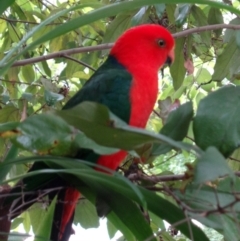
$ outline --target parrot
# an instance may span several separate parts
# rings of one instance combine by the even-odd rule
[[[85,101],[93,101],[105,105],[111,112],[131,126],[141,128],[145,128],[148,120],[156,102],[159,90],[158,83],[158,72],[166,65],[170,65],[174,60],[174,39],[170,32],[165,28],[159,25],[153,24],[144,24],[138,26],[132,27],[127,30],[117,39],[105,61],[93,74],[90,78],[83,86],[64,106],[62,110],[68,110]],[[52,227],[51,236],[51,241],[68,241],[73,231],[72,226],[75,208],[80,196],[80,192],[73,187],[68,187],[52,194],[52,198],[57,194],[57,200],[64,200],[61,202],[57,202],[56,204]],[[84,160],[98,164],[115,171],[127,155],[127,151],[121,150],[109,155],[99,155],[90,150],[80,149],[75,157]],[[21,199],[27,205],[22,204],[23,209],[28,208],[32,203],[32,198],[37,198],[38,195],[26,194]],[[53,188],[61,184],[67,185],[58,175],[58,180],[48,181],[48,174],[45,174],[47,185]],[[47,168],[47,164],[36,162],[29,171],[37,170],[43,168]],[[21,182],[25,184],[18,191],[23,192],[27,190],[27,178]],[[19,214],[12,215],[12,219]],[[14,205],[19,205],[19,202]]]

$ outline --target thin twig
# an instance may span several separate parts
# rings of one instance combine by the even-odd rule
[[[153,110],[154,114],[157,115],[161,120],[162,118],[159,113],[155,110]]]
[[[86,63],[80,60],[74,58],[67,55],[63,55],[64,58],[71,60],[81,65],[83,65],[83,66],[88,68],[94,71],[97,71],[95,69]]]
[[[44,103],[41,107],[34,112],[34,114],[35,114],[42,110],[43,108],[44,110],[44,107],[48,104]]]
[[[18,81],[13,80],[12,82],[12,80],[8,80],[0,78],[0,81],[12,83],[13,85],[16,84],[22,84],[34,86],[43,86],[39,84],[29,83]]]
[[[228,24],[213,24],[215,25],[210,25],[198,27],[193,28],[184,30],[180,32],[173,34],[174,38],[179,38],[187,36],[191,34],[207,31],[210,31],[220,29],[227,29],[238,30],[240,29],[240,25]]]
[[[141,173],[133,173],[128,176],[128,179],[132,181],[143,180],[148,181],[153,183],[164,182],[173,181],[182,180],[186,180],[187,178],[185,174],[173,175],[155,176],[148,176]]]

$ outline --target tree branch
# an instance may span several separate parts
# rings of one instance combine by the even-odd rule
[[[1,19],[7,22],[12,23],[24,23],[28,24],[39,25],[39,23],[38,22],[34,22],[22,20],[11,19],[9,18],[0,17],[0,19]],[[61,24],[60,22],[59,24]]]
[[[189,178],[191,177],[188,177],[184,174],[174,175],[176,174],[170,175],[163,175],[155,176],[157,175],[148,176],[141,173],[133,173],[128,176],[128,179],[132,181],[143,180],[154,183],[163,182],[174,181],[181,180],[185,180]]]
[[[64,56],[71,55],[81,53],[90,52],[109,49],[113,46],[113,43],[109,43],[107,44],[102,44],[94,46],[84,47],[75,48],[67,50],[65,50],[53,53],[46,55],[33,58],[26,59],[18,61],[17,61],[11,66],[13,67],[22,66],[39,62],[46,60],[57,58],[66,57]],[[196,27],[191,29],[187,29],[177,33],[173,34],[174,38],[178,38],[185,37],[191,34],[207,31],[215,30],[220,29],[225,29],[240,30],[240,25],[226,24],[216,24],[214,25],[209,25],[200,27]]]
[[[58,58],[63,58],[66,56],[81,53],[97,51],[101,50],[110,49],[113,45],[113,43],[110,43],[106,44],[102,44],[94,46],[84,47],[75,48],[61,51],[53,53],[46,55],[33,58],[26,59],[18,61],[17,61],[11,66],[13,67],[22,66],[39,62],[51,59]]]
[[[155,175],[149,176],[142,173],[133,173],[128,176],[128,178],[129,180],[134,181],[144,180],[153,183],[166,182],[171,181],[175,181],[186,180],[194,177],[186,174],[181,174],[163,175]],[[233,173],[240,178],[240,171],[237,171]],[[227,175],[223,176],[226,177]]]
[[[240,30],[240,25],[228,24],[216,24],[214,25],[209,25],[200,27],[190,28],[192,29],[187,29],[177,33],[173,34],[174,38],[179,38],[187,36],[191,34],[207,31],[210,31],[220,29],[225,29]]]

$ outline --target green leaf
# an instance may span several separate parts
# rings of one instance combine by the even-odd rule
[[[186,60],[190,59],[188,60],[192,61],[191,58],[192,60],[193,45],[194,40],[193,42],[193,37],[192,35],[188,35],[186,38],[186,43],[185,41],[186,49]],[[186,76],[191,78],[191,75]]]
[[[110,221],[113,226],[117,227],[117,232],[119,229],[124,236],[125,240],[132,241],[136,241],[136,239],[132,232],[131,231],[121,220],[114,212],[110,212],[107,217],[109,221]]]
[[[21,36],[21,32],[20,34],[19,29],[15,28],[14,26],[9,23],[7,23],[7,28],[9,32],[9,35],[12,41],[12,42],[17,43],[19,41],[19,37],[17,36]]]
[[[21,214],[21,217],[23,217],[23,226],[26,233],[28,233],[30,231],[31,227],[30,217],[28,212],[25,212]]]
[[[201,8],[194,5],[191,10],[191,12],[196,22],[196,25],[199,26],[204,26],[208,25],[207,18],[204,13],[202,9]],[[204,45],[211,46],[211,33],[209,31],[205,31],[198,34],[202,37],[201,38],[202,42],[206,44]]]
[[[31,93],[25,92],[23,93],[21,98],[26,100],[30,102],[33,102],[35,100],[35,96]]]
[[[5,122],[7,123],[0,124],[0,136],[3,137],[8,137],[8,133],[7,133],[8,131],[12,132],[10,131],[16,132],[16,128],[18,127],[19,123],[20,122]]]
[[[222,53],[217,57],[216,63],[214,67],[214,73],[212,77],[212,80],[215,81],[220,81],[229,76],[230,78],[234,75],[233,74],[237,72],[239,68],[240,54],[240,50],[237,45],[236,40],[237,39],[233,37],[224,49]]]
[[[61,50],[63,50],[63,41],[64,35],[60,36],[57,38],[52,39],[49,44],[49,48],[50,52],[57,52]]]
[[[0,164],[0,182],[5,179],[10,170],[12,166],[13,165],[5,165],[11,160],[12,160],[17,157],[18,152],[18,148],[14,145],[12,145],[9,150],[4,160]]]
[[[230,175],[233,179],[234,175],[234,174],[227,164],[226,160],[219,152],[215,147],[208,147],[206,151],[202,154],[198,160],[197,164],[195,168],[194,179],[195,184],[200,184],[215,180],[220,177],[227,175]]]
[[[84,132],[86,136],[92,139],[98,144],[103,145],[107,147],[112,147],[127,150],[132,150],[137,147],[143,144],[151,142],[155,142],[166,143],[176,148],[191,149],[191,147],[186,145],[179,142],[174,141],[167,137],[160,134],[157,134],[138,128],[131,127],[115,116],[109,112],[106,106],[97,103],[91,102],[86,101],[69,110],[56,111],[56,114],[62,117],[66,122]]]
[[[196,74],[196,75],[195,79],[198,84],[202,84],[206,83],[210,81],[212,77],[208,70],[204,68],[199,68]]]
[[[238,241],[238,238],[239,232],[238,228],[235,223],[235,219],[234,218],[230,218],[228,216],[224,217],[224,218],[222,222],[224,224],[223,227],[223,231],[222,233],[224,234],[225,240],[232,241]]]
[[[200,101],[196,116],[193,122],[193,128],[195,139],[196,144],[204,150],[211,146],[215,146],[226,158],[239,146],[240,140],[240,128],[239,124],[240,112],[240,104],[239,100],[240,96],[240,86],[235,87],[233,86],[228,86],[220,89],[210,94],[206,97]]]
[[[20,117],[19,109],[12,105],[8,105],[4,107],[5,108],[0,109],[0,123],[4,123],[12,121],[17,121],[21,118]]]
[[[145,6],[143,7],[132,17],[131,22],[131,26],[135,26],[145,22],[146,21],[148,17],[147,15],[148,11],[148,7]]]
[[[194,34],[192,35],[193,39],[192,48],[193,53],[197,55],[203,62],[210,61],[214,58],[213,53],[211,51],[210,47],[205,45],[202,41],[200,35],[196,34]]]
[[[228,163],[229,167],[233,170],[235,171],[239,171],[240,169],[240,162],[234,161],[229,160]],[[231,156],[232,159],[233,157],[233,160],[239,160],[240,158],[240,148],[237,148],[233,153]]]
[[[164,222],[160,217],[156,215],[151,212],[149,212],[149,215],[151,220],[151,224],[154,225],[155,225],[156,229],[156,231],[159,231],[159,229],[164,230],[165,228]]]
[[[43,219],[39,220],[40,221],[39,226],[35,234],[35,241],[42,241],[43,237],[44,238],[49,241],[52,227],[53,217],[55,208],[56,200],[56,196],[52,201],[50,205],[47,210],[46,214],[45,214]]]
[[[174,4],[166,4],[166,11],[170,24],[175,24],[175,19],[174,12],[175,14],[176,5]]]
[[[41,115],[35,115],[28,118],[23,122],[20,123],[17,129],[18,133],[18,136],[12,140],[16,145],[22,148],[36,152],[40,154],[65,155],[69,154],[77,148],[72,146],[72,142],[75,138],[76,134],[73,129],[64,121],[60,118],[51,115],[43,114]]]
[[[25,218],[19,217],[21,218],[16,218],[12,221],[11,225],[11,229],[16,229],[21,223],[22,225],[22,223],[24,219]]]
[[[69,79],[73,77],[79,78],[86,77],[83,79],[88,79],[87,75],[85,74],[83,70],[85,68],[82,66],[78,64],[80,63],[74,62],[71,60],[67,60],[66,62],[67,64],[65,69],[64,70],[65,73],[64,78],[69,78]],[[87,57],[81,59],[81,61],[84,61],[86,63],[91,63],[88,58],[92,58],[88,56],[91,55],[91,56],[96,53],[93,53],[95,52],[88,54]],[[80,55],[75,55],[76,57],[74,58],[80,58]],[[75,74],[80,72],[82,74],[78,76],[79,75]]]
[[[109,238],[112,239],[114,237],[118,230],[115,226],[116,225],[113,225],[111,221],[110,221],[108,217],[107,223],[107,227]]]
[[[3,12],[16,1],[14,0],[5,0],[1,2],[0,9],[0,14],[1,16]]]
[[[35,78],[35,73],[32,66],[30,65],[25,65],[27,66],[23,66],[22,69],[22,73],[24,80],[28,83],[34,82]]]
[[[224,40],[225,44],[226,43],[230,42],[233,37],[235,37],[236,33],[236,30],[230,29],[226,29],[223,40]],[[238,17],[233,19],[229,22],[229,24],[238,25],[240,24],[240,20]]]
[[[169,115],[166,123],[160,131],[160,133],[173,139],[174,140],[179,141],[183,140],[183,139],[187,134],[190,122],[192,120],[193,116],[193,109],[192,102],[187,102],[175,110],[170,113]],[[153,146],[151,155],[157,155],[164,154],[171,150],[173,148],[166,144],[154,144]]]
[[[176,25],[177,27],[181,27],[185,22],[187,18],[189,12],[192,6],[191,4],[178,4],[176,9],[175,10]]]
[[[48,65],[47,61],[42,61],[41,63],[45,73],[48,77],[51,77],[52,73],[51,74],[51,70]]]
[[[59,89],[56,84],[51,81],[50,79],[47,79],[43,77],[41,78],[40,79],[40,80],[43,85],[45,89],[51,92],[55,92],[55,93],[59,91]]]
[[[236,43],[239,50],[240,48],[240,30],[237,30],[236,33]]]
[[[173,85],[175,90],[178,90],[181,86],[183,82],[185,76],[186,70],[184,66],[184,58],[183,51],[185,42],[185,38],[180,38],[175,41],[175,59],[173,64],[171,65],[170,70],[171,75],[173,79]]]
[[[64,96],[60,94],[56,93],[46,90],[44,92],[44,97],[47,105],[50,106],[54,105],[57,102],[62,101],[60,100],[64,99]]]
[[[80,199],[77,206],[76,206],[74,218],[74,222],[75,224],[80,223],[81,227],[85,228],[86,229],[91,228],[95,228],[99,227],[99,218],[97,214],[95,206],[88,200],[86,199]]]
[[[156,240],[153,235],[153,234],[150,227],[144,217],[144,216],[140,210],[136,205],[135,203],[134,203],[124,195],[119,193],[112,190],[109,192],[105,190],[101,190],[100,194],[102,198],[106,201],[111,208],[112,210],[125,225],[129,228],[136,238],[138,240],[145,240],[150,237],[153,237],[151,240]],[[138,220],[137,222],[135,221]]]
[[[118,15],[111,23],[107,28],[103,38],[103,43],[107,43],[116,41],[117,38],[127,29],[131,26],[131,21],[132,13],[125,13]]]
[[[27,21],[27,18],[24,12],[19,5],[20,4],[18,4],[15,2],[16,3],[12,4],[11,8],[13,11],[14,12],[17,14],[20,19]]]
[[[7,27],[7,24],[5,20],[1,19],[0,20],[0,32],[3,33],[4,33]],[[4,48],[5,47],[3,43],[1,47]],[[5,38],[4,41],[7,41]]]
[[[166,9],[166,5],[163,3],[159,3],[161,4],[156,4],[154,5],[156,13],[159,18],[162,17]]]
[[[44,199],[40,201],[42,202],[37,202],[35,203],[29,208],[27,212],[29,213],[31,224],[33,231],[36,235],[37,231],[38,233],[40,221],[44,220],[46,215],[48,215],[48,207],[47,203],[50,201],[48,199]]]
[[[120,150],[116,148],[111,148],[99,145],[97,143],[90,139],[86,137],[87,136],[83,133],[81,132],[76,135],[76,139],[75,140],[79,147],[87,149],[91,149],[94,150],[95,153],[102,155],[108,154],[112,154]]]
[[[211,7],[208,14],[208,23],[209,25],[220,24],[224,23],[222,13],[220,9],[215,8]],[[216,29],[218,30],[213,30],[213,31],[215,34],[217,38],[222,34],[222,29]]]

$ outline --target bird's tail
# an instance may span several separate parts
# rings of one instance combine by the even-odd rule
[[[57,202],[55,208],[52,226],[51,235],[51,240],[54,241],[68,241],[70,236],[74,233],[73,229],[72,228],[72,224],[74,216],[74,213],[80,194],[77,189],[72,188],[72,187],[59,191],[57,198]]]

